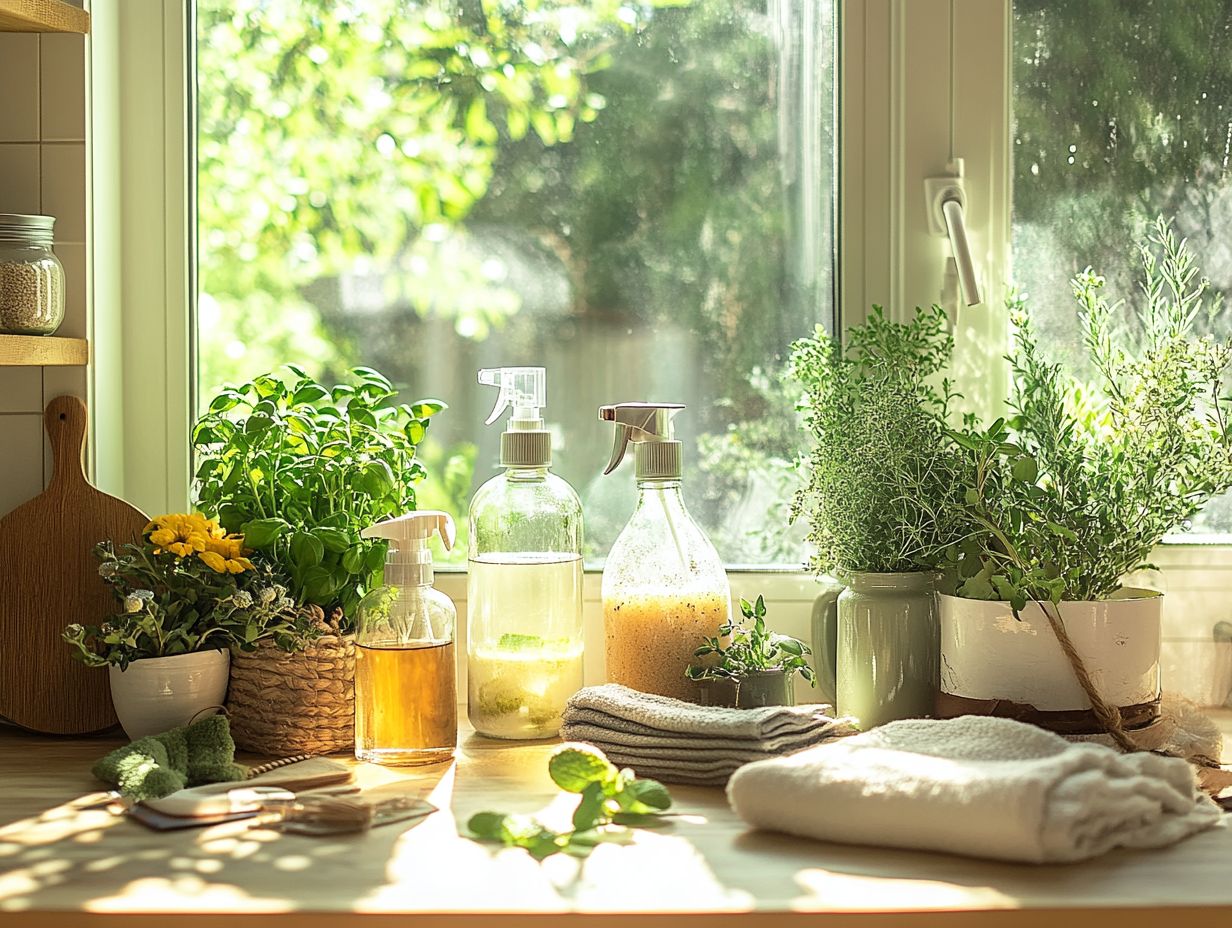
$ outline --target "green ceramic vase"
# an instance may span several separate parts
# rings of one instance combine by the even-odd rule
[[[836,699],[838,715],[855,717],[865,730],[893,720],[931,716],[939,682],[939,625],[935,591],[935,573],[850,573],[847,587],[838,598],[838,623],[836,667]]]

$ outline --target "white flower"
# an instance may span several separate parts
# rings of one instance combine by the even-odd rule
[[[116,563],[108,561],[100,564],[98,568],[98,575],[104,579],[111,579],[115,577],[118,571]]]
[[[237,608],[244,609],[251,607],[253,604],[253,598],[249,592],[242,590],[238,590],[230,596],[232,601]]]
[[[260,601],[262,605],[269,606],[277,600],[280,594],[277,588],[273,587],[267,587],[260,590]]]
[[[127,613],[136,613],[142,610],[145,605],[153,601],[154,595],[153,591],[141,589],[143,590],[137,590],[125,596],[124,601],[124,608]]]

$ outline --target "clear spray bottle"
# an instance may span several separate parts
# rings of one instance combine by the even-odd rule
[[[713,545],[685,508],[681,493],[682,445],[673,435],[672,417],[685,407],[679,404],[628,403],[600,407],[599,418],[616,425],[615,444],[605,475],[619,466],[630,444],[634,444],[638,500],[630,520],[614,542],[603,571],[601,592],[605,619],[607,679],[638,690],[691,701],[697,700],[696,685],[684,675],[703,636],[714,636],[730,616],[730,588],[724,567]]]
[[[438,532],[447,551],[455,541],[455,526],[450,514],[436,511],[419,511],[390,519],[362,530],[362,537],[389,539],[383,586],[368,593],[359,604],[356,627],[355,718],[356,758],[383,765],[418,765],[447,761],[453,757],[457,739],[457,695],[454,639],[457,613],[452,600],[434,587],[430,539]]]
[[[583,684],[582,567],[582,507],[571,485],[550,472],[552,439],[539,413],[546,403],[546,379],[543,367],[481,369],[478,382],[500,388],[488,425],[509,408],[511,417],[501,437],[500,462],[503,472],[486,482],[475,494],[469,510],[470,545],[468,571],[468,715],[476,731],[484,736],[507,739],[539,739],[557,735],[566,701]]]

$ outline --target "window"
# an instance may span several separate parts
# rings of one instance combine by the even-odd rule
[[[1199,264],[1217,291],[1232,297],[1232,2],[1218,1],[1149,0],[1093,5],[1085,0],[1015,0],[1013,11],[1013,208],[1012,241],[1015,282],[1030,294],[1032,311],[1042,342],[1054,358],[1081,372],[1084,355],[1067,280],[1088,265],[1106,277],[1110,294],[1135,298],[1140,268],[1130,246],[1144,225],[1159,215],[1173,219],[1177,232],[1189,239]],[[1231,494],[1215,500],[1186,527],[1189,540],[1232,533]],[[1214,322],[1216,336],[1226,339],[1229,335],[1226,313]]]
[[[780,517],[794,485],[789,460],[801,442],[792,397],[780,378],[791,339],[834,321],[835,14],[832,3],[807,0],[367,0],[363,3],[201,0],[197,3],[197,404],[204,405],[220,385],[295,362],[328,379],[359,363],[377,368],[416,395],[438,395],[451,409],[433,422],[423,455],[432,477],[420,487],[420,505],[464,514],[473,489],[495,472],[499,427],[482,426],[495,397],[474,378],[479,367],[526,364],[548,368],[548,421],[556,436],[558,470],[584,497],[590,555],[601,558],[633,506],[632,468],[601,478],[611,436],[595,414],[598,405],[634,399],[684,402],[690,408],[676,420],[691,470],[686,487],[691,508],[729,564],[801,564],[799,536],[783,537]]]

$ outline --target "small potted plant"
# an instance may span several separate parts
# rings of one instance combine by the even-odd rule
[[[767,612],[763,597],[759,595],[754,604],[744,599],[740,600],[741,619],[723,624],[715,637],[705,638],[693,655],[704,662],[686,667],[686,676],[698,684],[701,704],[751,708],[772,705],[795,705],[793,681],[797,673],[812,685],[816,686],[816,675],[808,659],[811,649],[799,639],[767,631],[765,620]]]
[[[905,324],[888,320],[876,306],[866,322],[848,329],[845,342],[821,332],[793,344],[790,372],[803,391],[801,407],[812,445],[802,465],[804,479],[793,505],[793,518],[808,519],[808,539],[815,550],[811,565],[819,576],[837,577],[845,586],[841,593],[825,590],[814,607],[814,647],[820,656],[818,671],[827,676],[833,670],[837,712],[857,718],[865,729],[895,719],[931,715],[938,678],[937,652],[938,630],[934,586],[944,550],[967,533],[967,515],[961,511],[963,456],[946,437],[951,404],[957,396],[943,377],[954,347],[943,309],[920,310]]]
[[[961,505],[972,534],[949,548],[940,606],[942,667],[938,712],[946,716],[973,712],[1012,716],[1068,733],[1109,732],[1122,747],[1133,747],[1122,730],[1147,726],[1159,716],[1161,595],[1123,586],[1126,575],[1146,565],[1154,546],[1211,498],[1232,486],[1232,402],[1226,394],[1232,347],[1199,332],[1216,309],[1184,243],[1160,219],[1139,248],[1144,275],[1141,304],[1133,315],[1103,296],[1104,281],[1088,269],[1072,281],[1085,348],[1096,378],[1084,385],[1043,358],[1023,302],[1010,300],[1015,326],[1013,415],[983,430],[967,429],[952,434],[969,458]]]
[[[70,625],[63,634],[77,658],[90,666],[109,666],[111,693],[116,713],[130,739],[159,733],[190,722],[194,717],[223,704],[227,686],[230,648],[252,648],[264,639],[277,637],[288,642],[307,633],[297,625],[296,611],[277,575],[252,563],[242,536],[227,534],[216,521],[197,514],[172,514],[159,517],[147,525],[142,542],[114,548],[109,541],[96,547],[100,575],[113,591],[122,609],[99,626]]]
[[[264,753],[330,753],[353,748],[354,617],[361,598],[382,584],[387,542],[361,538],[363,528],[416,509],[415,484],[427,475],[416,454],[432,417],[445,408],[438,400],[396,403],[397,392],[384,376],[366,367],[352,370],[350,382],[326,387],[299,368],[288,366],[286,375],[266,374],[242,385],[221,390],[194,428],[193,440],[199,459],[196,495],[200,507],[217,512],[225,530],[242,533],[258,559],[266,561],[288,576],[290,597],[322,633],[306,647],[288,652],[271,641],[233,660],[228,706],[234,740],[241,748]]]

